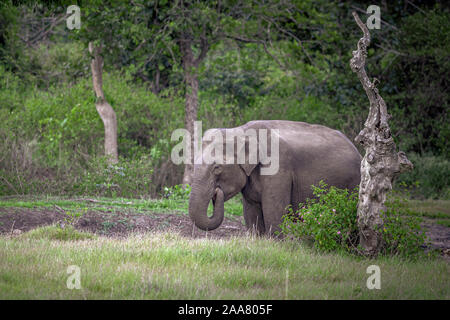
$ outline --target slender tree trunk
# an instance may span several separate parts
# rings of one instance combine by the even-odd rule
[[[117,121],[115,112],[109,103],[105,99],[102,87],[102,77],[103,59],[101,56],[101,47],[95,47],[91,41],[89,44],[89,51],[92,57],[91,66],[93,81],[93,86],[96,97],[96,108],[104,124],[105,136],[104,149],[105,147],[105,154],[108,158],[108,161],[112,163],[117,163],[118,161],[117,127]]]
[[[201,41],[201,53],[195,58],[192,51],[192,41],[188,35],[183,35],[180,41],[180,48],[183,58],[183,65],[186,90],[185,99],[185,129],[191,134],[191,155],[190,164],[186,164],[182,182],[184,185],[191,184],[193,172],[194,154],[194,123],[197,119],[198,109],[198,89],[199,85],[197,72],[199,64],[205,57],[209,47],[206,39],[202,38]]]
[[[365,148],[365,155],[361,163],[361,180],[359,190],[358,217],[358,224],[360,235],[360,243],[367,255],[373,256],[378,253],[383,243],[381,231],[383,226],[383,222],[380,213],[386,210],[385,203],[387,194],[392,188],[392,183],[394,179],[400,172],[412,170],[413,166],[406,156],[404,152],[398,152],[390,131],[387,120],[391,117],[387,112],[387,107],[376,87],[377,78],[371,82],[365,71],[365,60],[367,56],[367,48],[370,42],[370,36],[369,31],[354,11],[353,16],[365,35],[358,41],[357,51],[353,51],[353,57],[350,62],[350,67],[357,75],[367,95],[370,102],[369,114],[363,129],[354,140]]]
[[[196,68],[189,68],[188,71],[185,71],[186,90],[185,113],[185,127],[191,135],[191,164],[186,164],[183,179],[183,184],[191,184],[192,180],[194,155],[194,123],[197,119],[198,109],[198,80],[196,72]]]

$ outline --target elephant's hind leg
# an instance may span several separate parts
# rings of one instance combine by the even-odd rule
[[[285,181],[285,183],[279,183],[271,188],[267,188],[263,193],[262,198],[262,208],[263,214],[266,233],[271,236],[278,237],[281,230],[279,226],[282,222],[282,217],[287,211],[287,209],[291,204],[292,183],[287,176],[285,179],[280,181]]]
[[[252,202],[247,200],[243,196],[243,210],[245,222],[247,229],[259,235],[265,234],[265,228],[264,221],[260,204]]]

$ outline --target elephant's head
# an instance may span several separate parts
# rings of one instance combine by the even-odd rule
[[[191,191],[189,202],[189,215],[197,227],[205,231],[217,229],[222,222],[224,217],[224,202],[243,190],[247,182],[247,178],[258,164],[237,164],[236,161],[232,164],[226,164],[222,154],[217,154],[217,150],[226,150],[225,137],[224,140],[218,139],[208,143],[203,142],[202,164],[194,164],[194,175],[192,180]],[[224,136],[224,130],[210,130],[205,133],[205,138],[208,134]],[[210,218],[207,214],[208,205],[212,199],[214,207],[213,215]],[[239,152],[243,152],[236,147],[234,157]],[[215,148],[218,144],[222,144],[222,148]],[[209,156],[210,160],[205,162]],[[212,151],[213,159],[210,156]],[[220,161],[221,157],[224,160]]]

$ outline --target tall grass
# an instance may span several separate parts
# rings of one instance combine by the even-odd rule
[[[297,242],[287,241],[276,241],[266,238],[244,237],[227,240],[187,239],[173,233],[135,235],[125,240],[101,238],[78,240],[74,239],[55,240],[45,232],[35,232],[31,240],[27,233],[15,238],[0,237],[0,299],[450,299],[449,265],[445,261],[431,259],[413,262],[395,257],[385,257],[369,260],[341,254],[319,253]],[[379,265],[381,272],[381,290],[369,290],[366,286],[368,265]],[[66,283],[69,276],[67,269],[71,264],[80,267],[81,289],[68,289]]]

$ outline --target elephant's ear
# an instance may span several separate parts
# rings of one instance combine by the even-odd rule
[[[247,176],[250,176],[252,172],[256,167],[259,164],[240,164],[241,168],[243,169]]]
[[[252,172],[257,166],[259,163],[258,151],[257,138],[256,131],[253,132],[249,130],[244,134],[238,136],[237,141],[235,159],[237,159],[240,166],[243,169],[247,176],[250,176]],[[240,153],[240,155],[237,154]]]

